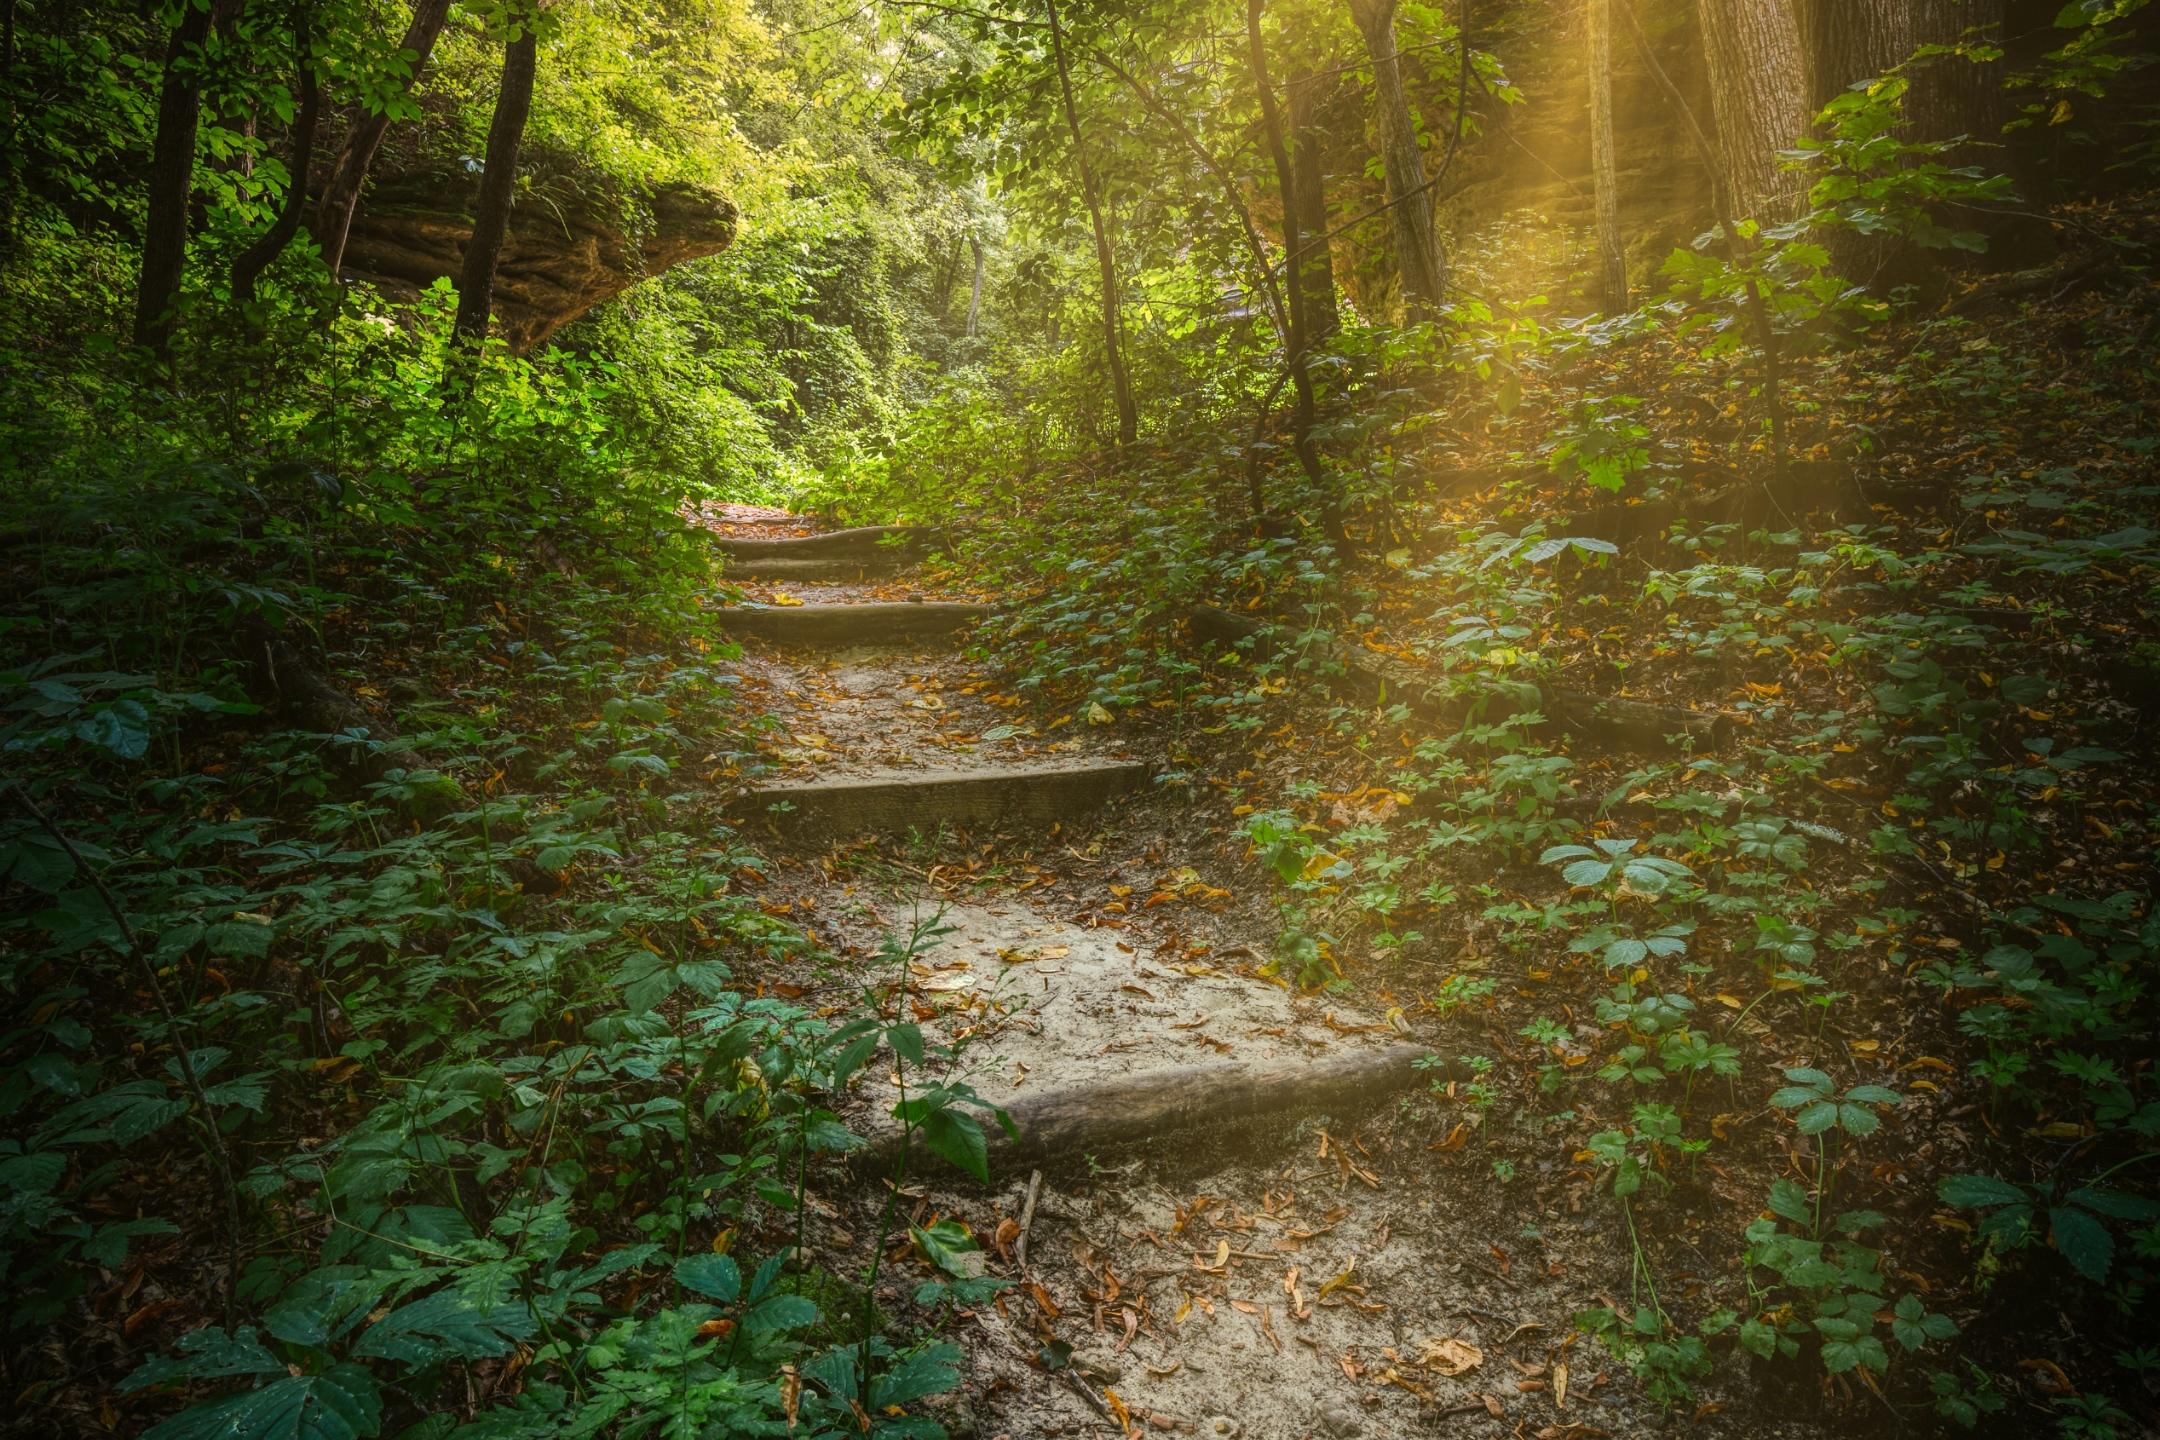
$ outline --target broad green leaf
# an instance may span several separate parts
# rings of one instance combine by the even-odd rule
[[[674,1272],[676,1279],[686,1288],[696,1293],[724,1303],[733,1303],[741,1293],[741,1273],[736,1261],[730,1255],[702,1254],[687,1257],[676,1265]]]
[[[2028,1199],[2028,1192],[2022,1187],[1997,1178],[1979,1175],[1960,1175],[1944,1179],[1937,1187],[1938,1197],[1947,1204],[1966,1209],[1982,1208],[2019,1202]]]
[[[343,1363],[317,1375],[289,1376],[266,1386],[197,1405],[145,1431],[142,1440],[360,1440],[380,1433],[381,1399],[374,1378],[361,1366]]]
[[[2102,1221],[2086,1210],[2067,1205],[2051,1207],[2048,1213],[2052,1239],[2056,1249],[2078,1272],[2096,1284],[2105,1282],[2112,1265],[2114,1241]]]

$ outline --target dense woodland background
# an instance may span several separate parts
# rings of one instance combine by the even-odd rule
[[[2154,472],[2159,13],[2138,0],[655,0],[212,0],[144,5],[7,0],[0,64],[0,638],[1,1266],[9,1431],[247,1437],[968,1434],[966,1311],[1006,1303],[1004,1242],[846,1179],[848,1094],[921,1039],[877,976],[818,1006],[757,977],[824,951],[720,805],[766,761],[770,726],[740,694],[707,520],[727,503],[942,526],[941,580],[1002,607],[973,643],[1018,724],[1127,726],[1158,748],[1192,853],[1279,937],[1258,968],[1294,989],[1376,995],[1444,1064],[1399,1139],[1430,1194],[1493,1193],[1528,1227],[1581,1222],[1567,1277],[1573,1372],[1495,1379],[1454,1426],[1567,1440],[1662,1423],[1723,1433],[2151,1434],[2160,1418],[2156,1042],[2160,481]],[[993,1120],[964,1088],[930,1090],[925,1143],[964,1162]],[[859,1204],[869,1263],[805,1243],[805,1211]]]

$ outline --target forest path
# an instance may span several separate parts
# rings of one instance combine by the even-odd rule
[[[1013,1438],[1111,1432],[1293,1439],[1401,1435],[1452,1412],[1501,1433],[1496,1417],[1526,1418],[1523,1395],[1566,1388],[1567,1307],[1535,1226],[1432,1184],[1426,1127],[1391,1123],[1431,1100],[1392,1017],[1341,997],[1302,993],[1260,973],[1273,937],[1265,918],[1227,906],[1232,880],[1181,862],[1180,830],[1232,823],[1151,785],[1166,756],[1157,736],[1083,723],[1039,728],[958,651],[959,627],[928,595],[902,552],[850,543],[839,558],[796,549],[812,528],[783,521],[720,527],[729,583],[740,586],[745,698],[768,716],[767,775],[734,805],[747,836],[772,852],[775,905],[804,924],[840,964],[770,978],[805,1005],[861,993],[881,938],[933,921],[939,933],[883,998],[964,1056],[957,1066],[986,1098],[1024,1118],[1105,1095],[1117,1112],[1090,1118],[1112,1142],[1011,1161],[993,1151],[990,1190],[919,1168],[906,1184],[915,1223],[959,1217],[983,1244],[988,1268],[1015,1285],[959,1329],[971,1355],[955,1433]],[[830,1252],[862,1252],[877,1191],[863,1185],[857,1198],[818,1206]],[[1335,1120],[1302,1103],[1317,1076],[1372,1063],[1372,1093]],[[862,1096],[857,1129],[887,1126],[890,1079],[877,1078]],[[1169,1115],[1198,1092],[1247,1113]],[[1566,1421],[1544,1398],[1540,1422]]]

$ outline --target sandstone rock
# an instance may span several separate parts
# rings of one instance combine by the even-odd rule
[[[561,326],[640,281],[676,265],[724,250],[736,236],[737,212],[731,201],[707,187],[680,183],[660,188],[649,199],[650,226],[632,235],[614,207],[554,193],[521,196],[512,218],[493,291],[497,331],[519,354],[539,346]],[[354,219],[345,256],[345,272],[394,292],[416,291],[457,272],[471,231],[472,178],[460,174],[418,172],[379,177],[369,188]]]

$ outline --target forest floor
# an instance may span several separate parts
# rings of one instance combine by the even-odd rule
[[[943,1175],[904,1182],[914,1225],[956,1218],[984,1245],[988,1270],[1013,1286],[965,1318],[969,1384],[947,1418],[959,1435],[1023,1437],[1123,1432],[1330,1440],[1414,1433],[1447,1416],[1552,1440],[1636,1433],[1657,1419],[1635,1385],[1576,1330],[1574,1312],[1629,1288],[1630,1264],[1578,1176],[1521,1145],[1521,1179],[1504,1184],[1460,1162],[1476,1127],[1467,1089],[1440,1070],[1329,1115],[1281,1095],[1259,1118],[1225,1127],[1124,1130],[1106,1116],[1104,1148],[994,1173],[988,1190]],[[784,818],[762,832],[775,857],[766,904],[807,929],[825,956],[777,963],[743,981],[832,1014],[869,987],[887,1014],[908,1013],[961,1055],[955,1067],[996,1104],[1198,1067],[1234,1087],[1244,1066],[1313,1064],[1408,1039],[1441,1055],[1511,1046],[1482,1019],[1438,1015],[1414,993],[1443,977],[1403,970],[1404,997],[1386,984],[1304,990],[1275,972],[1277,921],[1226,792],[1242,769],[1239,747],[1163,719],[1035,732],[1019,703],[949,644],[804,649],[752,643],[741,664],[747,700],[770,719],[765,755],[784,781],[1087,755],[1138,756],[1188,779],[1049,826],[971,833],[919,828],[806,848],[787,844]],[[836,1174],[813,1200],[812,1249],[838,1274],[866,1268],[882,1185]],[[863,582],[743,584],[749,604],[847,604],[922,596],[919,580],[909,572]],[[904,990],[878,979],[880,940],[928,924],[933,938],[910,962]],[[1719,1426],[1715,1400],[1699,1413],[1707,1434],[1809,1434],[1744,1405]],[[894,1099],[890,1078],[854,1098],[858,1127],[872,1130]],[[782,528],[721,522],[721,533],[764,539]],[[901,1307],[905,1281],[895,1276],[879,1303]],[[1480,1141],[1480,1163],[1504,1152]]]

